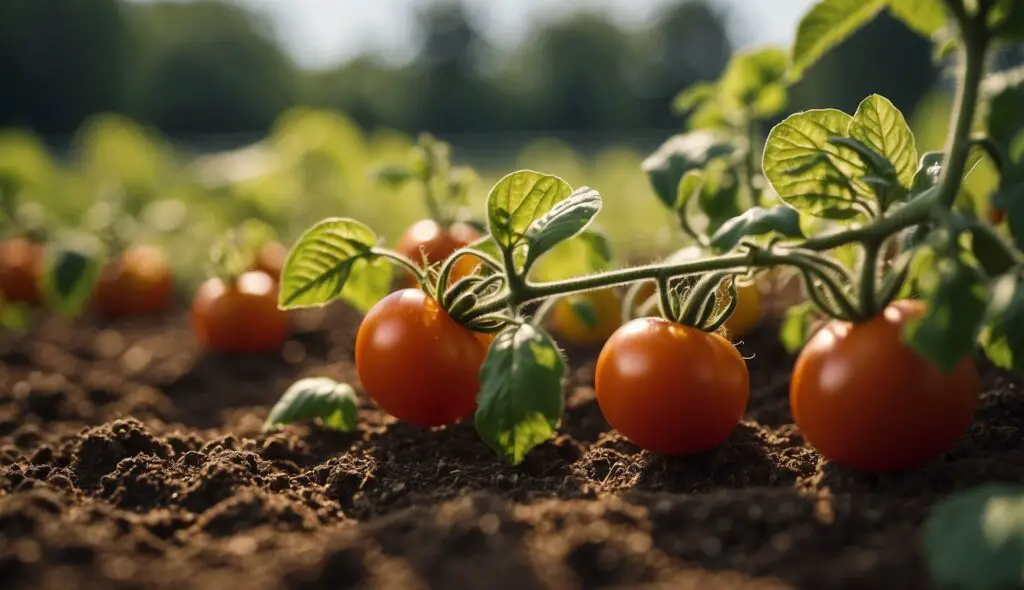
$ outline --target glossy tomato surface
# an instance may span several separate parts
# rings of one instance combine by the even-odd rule
[[[948,375],[919,355],[900,339],[901,328],[909,321],[925,314],[925,306],[919,301],[895,301],[882,313],[861,324],[833,321],[814,335],[798,356],[790,386],[791,411],[795,422],[807,440],[829,460],[866,472],[886,472],[914,468],[946,451],[971,424],[980,393],[979,379],[973,359],[967,357]]]
[[[454,423],[474,411],[480,386],[479,374],[490,339],[481,337],[456,322],[427,294],[417,289],[403,289],[390,294],[379,302],[367,313],[357,333],[355,360],[358,374],[364,389],[382,409],[399,419],[420,426],[428,427]]]
[[[658,318],[639,318],[626,323],[613,334],[600,353],[595,374],[595,388],[600,409],[610,424],[628,439],[644,449],[667,455],[685,455],[707,450],[723,442],[737,426],[746,408],[749,396],[749,375],[745,361],[734,346],[723,337]]]
[[[602,289],[575,295],[567,296],[556,302],[548,323],[551,330],[558,337],[570,343],[581,345],[594,345],[604,343],[621,324],[621,300],[613,289]],[[586,306],[585,317],[574,308],[580,305]]]
[[[275,241],[267,241],[262,244],[257,251],[254,267],[254,270],[260,270],[271,276],[275,281],[279,281],[283,269],[289,253],[289,251],[282,243]]]
[[[40,301],[40,292],[39,287],[43,264],[43,250],[42,246],[20,238],[15,238],[0,243],[0,292],[6,300],[31,305],[38,305]]]
[[[161,250],[152,246],[143,245],[132,247],[126,250],[116,259],[104,267],[96,284],[93,296],[94,307],[102,315],[109,318],[134,317],[155,314],[165,310],[169,305],[173,289],[173,280],[167,258]]]
[[[251,271],[240,275],[232,285],[219,278],[212,278],[203,283],[196,292],[191,310],[193,329],[197,339],[205,348],[223,354],[258,354],[278,350],[288,337],[289,329],[288,313],[277,307],[277,292],[276,281],[269,275],[261,271]]]
[[[416,223],[405,232],[396,246],[397,251],[422,266],[424,256],[429,264],[441,263],[458,249],[467,246],[482,236],[470,225],[459,222],[446,228],[430,218]],[[451,273],[450,283],[472,273],[480,262],[474,256],[464,256],[457,261]],[[414,278],[408,274],[403,279],[403,284],[410,287],[416,286]]]

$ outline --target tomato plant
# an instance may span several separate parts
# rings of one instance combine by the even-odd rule
[[[396,246],[397,252],[423,266],[442,262],[458,250],[467,246],[481,238],[481,234],[476,227],[460,218],[468,202],[468,192],[476,177],[467,167],[453,167],[450,162],[450,146],[424,133],[413,150],[408,164],[384,167],[376,173],[381,182],[396,187],[415,181],[421,188],[424,203],[430,217],[416,222],[403,233]],[[479,261],[470,256],[464,256],[452,271],[452,279],[456,280],[475,271]],[[407,286],[416,286],[416,276],[406,273],[401,281]]]
[[[272,352],[279,349],[289,335],[289,321],[287,313],[277,307],[277,290],[274,278],[262,271],[247,271],[233,278],[212,277],[202,284],[195,294],[191,310],[191,320],[194,333],[200,344],[211,351],[223,354],[256,354]]]
[[[33,306],[40,304],[40,285],[43,266],[43,247],[24,238],[11,238],[0,243],[0,292],[8,302],[24,303]]]
[[[790,395],[793,419],[807,440],[829,459],[864,471],[881,472],[912,468],[945,451],[971,425],[980,394],[980,383],[973,359],[968,356],[961,359],[951,373],[946,373],[919,354],[901,339],[901,331],[910,321],[919,319],[926,314],[925,304],[915,300],[898,300],[868,320],[855,324],[834,320],[813,336],[798,356],[791,382]]]
[[[159,313],[168,307],[173,291],[173,281],[166,255],[158,248],[146,245],[129,247],[117,258],[104,266],[95,285],[92,302],[96,311],[107,318],[134,317]]]
[[[615,332],[602,350],[596,375],[599,404],[611,423],[644,447],[667,453],[697,452],[722,441],[742,415],[748,390],[742,356],[716,332],[730,322],[739,333],[760,313],[738,312],[757,273],[784,270],[801,280],[807,300],[787,319],[785,333],[805,333],[812,313],[832,320],[803,350],[792,385],[793,412],[799,427],[827,458],[865,470],[911,469],[944,451],[971,420],[978,387],[970,356],[978,343],[1000,366],[1024,369],[1024,267],[1020,250],[1024,226],[1024,152],[1018,148],[1024,133],[1022,76],[996,75],[981,86],[987,51],[996,39],[1021,34],[1017,2],[944,0],[860,2],[821,0],[802,20],[792,54],[769,48],[736,55],[720,80],[687,89],[675,102],[680,111],[691,111],[689,132],[671,139],[643,163],[657,196],[677,214],[682,234],[699,253],[626,268],[570,268],[555,252],[572,245],[601,258],[591,225],[604,202],[596,189],[574,189],[558,176],[525,169],[502,177],[489,192],[481,236],[437,261],[386,249],[371,228],[349,218],[327,218],[310,228],[291,250],[283,272],[279,304],[285,309],[323,305],[340,297],[365,312],[384,297],[391,264],[414,276],[425,290],[387,296],[360,327],[361,348],[357,362],[367,390],[389,411],[415,423],[438,424],[456,420],[475,405],[475,424],[482,439],[512,464],[552,437],[563,409],[564,360],[552,337],[541,327],[561,302],[629,286],[624,307],[632,315],[643,283],[657,286],[640,308],[664,317],[634,320]],[[826,108],[791,114],[762,136],[762,121],[782,112],[789,84],[825,52],[885,7],[920,32],[958,31],[954,47],[961,57],[952,131],[943,151],[920,154],[902,112],[882,95],[865,97],[853,114]],[[991,202],[1007,214],[999,227],[953,206],[978,154],[999,160],[1000,184]],[[388,171],[394,181],[429,178],[427,206],[450,179],[425,155],[422,164]],[[441,416],[420,417],[444,394],[460,400]],[[972,133],[978,106],[985,100],[986,137]],[[429,379],[427,369],[445,370],[450,390]],[[475,261],[473,273],[459,276],[455,266],[468,259]],[[440,228],[448,228],[455,216],[433,215]],[[487,350],[472,332],[494,335]]]
[[[357,336],[355,355],[357,371],[364,389],[382,409],[401,420],[421,426],[438,426],[453,423],[468,416],[474,411],[480,384],[479,375],[487,347],[473,332],[459,324],[430,296],[418,289],[403,289],[390,294],[370,309],[360,326]]]
[[[609,423],[630,440],[645,449],[668,455],[691,454],[709,449],[724,441],[734,429],[745,411],[749,395],[749,376],[745,362],[735,347],[722,336],[660,318],[639,318],[630,321],[617,330],[606,343],[599,356],[595,377],[595,386],[599,407]]]

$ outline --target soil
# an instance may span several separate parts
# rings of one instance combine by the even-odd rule
[[[672,460],[640,451],[608,428],[596,406],[592,386],[594,352],[572,351],[567,411],[559,436],[535,450],[520,468],[502,465],[467,424],[427,431],[392,421],[367,402],[361,407],[359,432],[345,434],[309,425],[259,432],[270,406],[293,380],[307,376],[327,376],[356,383],[351,352],[358,316],[338,305],[322,317],[306,317],[307,326],[278,354],[259,358],[223,358],[200,353],[183,314],[111,324],[46,320],[29,333],[0,343],[0,588],[98,588],[297,589],[340,588],[720,588],[928,588],[921,557],[920,524],[930,504],[947,493],[985,481],[1024,481],[1021,383],[989,367],[984,367],[984,399],[974,427],[948,454],[916,472],[882,477],[861,475],[827,464],[804,442],[788,416],[787,387],[791,362],[767,327],[739,346],[749,359],[753,393],[746,419],[726,444],[700,456]]]

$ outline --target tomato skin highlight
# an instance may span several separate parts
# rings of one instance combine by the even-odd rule
[[[103,316],[109,319],[145,316],[165,311],[169,305],[173,289],[173,281],[166,255],[158,248],[146,245],[129,247],[118,258],[104,266],[93,293],[93,305],[96,311]]]
[[[289,323],[288,314],[277,307],[277,284],[273,277],[261,271],[251,271],[240,275],[232,285],[219,278],[210,278],[200,286],[195,295],[191,309],[193,330],[197,339],[203,347],[221,354],[258,354],[276,351],[282,346],[289,334]]]
[[[481,237],[478,231],[468,224],[457,222],[446,228],[431,219],[424,219],[412,225],[402,236],[396,246],[396,251],[415,262],[418,266],[422,266],[424,255],[429,264],[441,263],[457,250],[467,246]],[[455,264],[450,275],[449,285],[472,273],[481,262],[476,256],[462,256]],[[411,273],[405,273],[401,282],[404,287],[416,287],[417,283]]]
[[[596,345],[605,342],[621,324],[621,300],[613,289],[602,289],[600,290],[564,297],[555,303],[548,325],[551,331],[568,342],[579,345]],[[587,302],[592,308],[597,320],[596,324],[592,326],[583,321],[572,307],[577,302]]]
[[[423,291],[416,289],[403,289],[390,294],[376,304],[366,315],[357,333],[355,356],[357,372],[364,389],[383,410],[403,421],[423,427],[433,427],[456,422],[474,412],[480,387],[479,374],[491,338],[483,338],[458,323]]]
[[[900,339],[901,328],[907,321],[924,315],[926,308],[921,301],[901,300],[892,303],[880,314],[860,324],[833,321],[812,337],[798,356],[790,386],[790,403],[794,421],[809,443],[831,461],[865,472],[883,473],[915,468],[946,451],[971,425],[980,394],[980,383],[974,360],[967,356],[951,373],[946,374],[918,354]]]
[[[281,274],[290,251],[282,243],[275,241],[267,241],[260,245],[255,258],[253,270],[259,270],[269,275],[276,281],[280,281]]]
[[[613,334],[600,353],[595,374],[595,386],[598,404],[607,421],[624,436],[642,448],[665,455],[687,455],[710,449],[726,440],[740,421],[749,400],[749,373],[745,362],[735,347],[721,336],[671,322],[662,318],[638,318],[626,323]]]
[[[44,254],[42,246],[22,238],[14,238],[0,243],[0,291],[6,301],[22,303],[33,306],[39,305],[41,301],[40,292],[40,281],[43,270],[43,264]]]

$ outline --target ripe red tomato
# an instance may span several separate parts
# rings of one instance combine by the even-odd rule
[[[548,323],[552,332],[569,342],[580,345],[594,345],[604,343],[621,324],[621,303],[617,292],[611,288],[598,290],[565,297],[556,302]],[[589,305],[595,321],[592,325],[583,320],[574,308],[574,305],[582,303]]]
[[[437,302],[419,289],[403,289],[390,294],[379,302],[367,313],[357,333],[355,356],[357,371],[364,389],[382,409],[401,420],[420,426],[428,427],[454,423],[474,411],[480,386],[479,374],[486,352],[485,340],[452,319]]]
[[[43,260],[43,250],[42,246],[21,238],[15,238],[0,243],[0,292],[7,301],[36,305],[40,304],[40,294],[39,285],[42,272]]]
[[[420,265],[425,257],[430,264],[440,263],[457,250],[470,244],[482,236],[470,225],[459,222],[445,228],[432,219],[424,219],[411,226],[400,239],[396,247],[397,251]],[[475,256],[463,256],[455,264],[450,277],[450,283],[471,274],[480,262]],[[414,278],[410,275],[405,277],[403,284],[410,287],[417,286]]]
[[[278,308],[276,282],[271,276],[261,271],[251,271],[240,275],[232,285],[219,278],[210,278],[200,286],[196,293],[192,307],[192,326],[197,339],[204,347],[221,354],[255,354],[271,352],[280,348],[289,335],[288,313]]]
[[[861,324],[833,321],[814,335],[798,356],[790,386],[790,402],[793,419],[807,440],[829,460],[866,472],[886,472],[914,468],[942,453],[970,426],[980,393],[979,379],[973,359],[965,358],[952,373],[946,374],[917,353],[900,339],[901,329],[906,322],[925,314],[925,305],[919,301],[901,300],[893,303],[880,314]]]
[[[103,268],[93,293],[93,305],[100,314],[108,318],[136,317],[160,312],[168,308],[173,288],[173,280],[166,256],[161,250],[152,246],[142,245],[132,247],[126,250],[115,260],[109,263]]]
[[[626,323],[611,336],[599,355],[595,377],[595,386],[598,404],[607,421],[623,435],[642,448],[666,455],[685,455],[707,450],[723,442],[735,428],[745,411],[749,396],[749,373],[744,360],[734,346],[721,336],[671,322],[662,318],[639,318]]]
[[[279,281],[283,269],[289,253],[288,248],[276,241],[269,241],[263,243],[257,251],[257,253],[253,270],[260,270],[271,276],[275,281]]]

